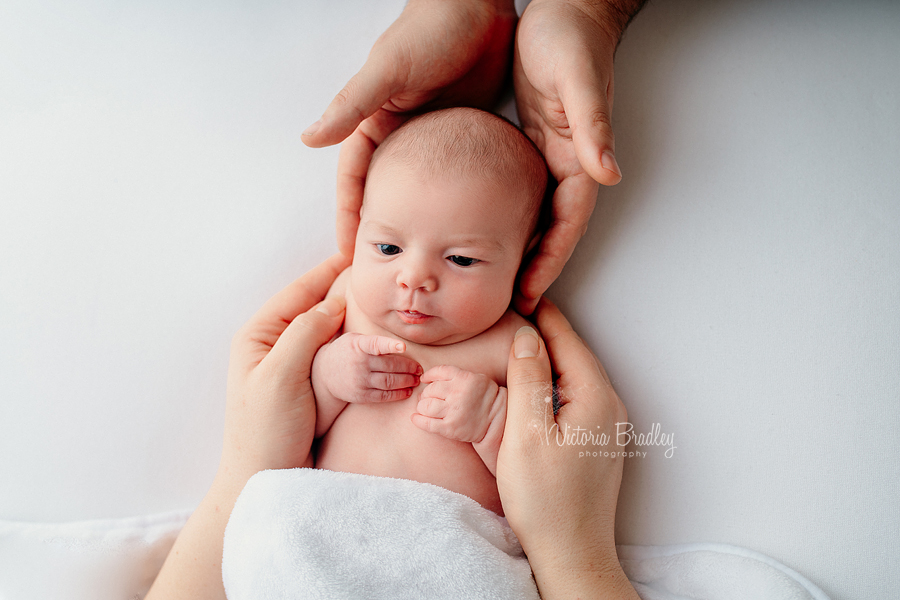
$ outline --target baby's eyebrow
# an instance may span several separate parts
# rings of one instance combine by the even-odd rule
[[[453,246],[464,247],[474,247],[501,251],[505,249],[505,245],[499,240],[495,238],[483,237],[465,237],[461,238],[453,238]]]
[[[378,221],[369,221],[369,226],[373,227],[379,230],[383,233],[392,236],[396,237],[400,235],[399,230],[386,223]]]

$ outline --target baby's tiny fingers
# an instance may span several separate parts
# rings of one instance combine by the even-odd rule
[[[379,390],[397,390],[407,388],[413,388],[417,386],[420,380],[417,376],[407,373],[388,373],[374,372],[369,374],[367,383],[368,387]]]
[[[422,415],[433,418],[443,418],[446,414],[448,410],[448,406],[447,402],[440,398],[430,397],[426,397],[423,395],[417,404],[416,410]]]
[[[462,372],[462,370],[454,366],[448,365],[442,365],[431,368],[423,374],[422,379],[423,382],[428,383],[438,381],[447,381],[452,379]]]
[[[427,432],[431,433],[435,433],[440,435],[444,435],[444,425],[441,419],[433,418],[417,413],[413,413],[411,416],[411,420],[414,425]]]
[[[451,382],[441,380],[434,381],[426,385],[422,392],[422,398],[431,397],[444,400],[448,399],[452,390],[452,386]],[[425,381],[425,376],[423,375],[421,379],[424,384]]]
[[[406,373],[416,375],[423,375],[423,368],[415,361],[403,356],[388,355],[384,356],[375,356],[368,360],[369,369],[374,372],[395,373]]]
[[[398,390],[387,390],[369,389],[362,393],[362,402],[369,403],[393,402],[408,399],[412,394],[412,387]]]
[[[360,335],[356,340],[357,347],[365,353],[374,356],[404,352],[406,348],[405,343],[388,337],[375,335]]]

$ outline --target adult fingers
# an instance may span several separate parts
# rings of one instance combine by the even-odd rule
[[[618,421],[628,420],[625,409],[611,385],[597,357],[578,335],[574,331],[568,321],[554,304],[545,298],[542,298],[535,313],[538,325],[545,338],[554,370],[558,374],[559,398],[561,405],[557,420],[564,421],[570,417],[574,419],[584,419],[598,411],[605,415],[607,410]],[[587,397],[601,399],[596,403],[573,402],[569,392],[581,394]],[[585,390],[593,390],[600,394],[584,394]]]
[[[578,242],[586,231],[589,220],[596,203],[598,184],[585,173],[568,176],[560,182],[553,196],[550,226],[541,241],[537,253],[525,269],[520,279],[515,300],[516,308],[521,314],[531,314],[537,305],[539,299],[560,274]]]
[[[370,163],[376,149],[392,131],[408,119],[408,115],[380,110],[364,121],[344,142],[341,147],[338,160],[336,193],[337,207],[336,223],[338,247],[345,256],[352,257],[364,194],[365,185]]]
[[[287,286],[265,303],[259,310],[242,328],[234,338],[233,349],[243,353],[251,365],[260,362],[276,343],[288,325],[299,315],[323,299],[336,278],[350,263],[349,259],[340,254],[335,254]]]
[[[336,228],[338,248],[345,256],[352,257],[358,228],[360,221],[360,211],[363,202],[365,185],[368,168],[377,145],[359,131],[355,131],[341,146],[338,163],[336,193],[337,206],[336,217]]]
[[[554,304],[546,298],[542,298],[535,315],[539,327],[547,345],[554,370],[560,376],[579,376],[584,377],[578,383],[589,383],[599,376],[598,362],[593,353],[573,329],[570,323]]]
[[[528,436],[537,435],[542,441],[546,431],[546,425],[554,422],[552,399],[551,366],[545,345],[534,329],[528,326],[524,326],[517,331],[510,353],[507,376],[507,416],[503,443],[519,448],[537,446],[528,440]]]
[[[577,63],[573,63],[570,72],[562,76],[563,87],[560,91],[560,97],[573,140],[576,155],[583,169],[597,182],[604,185],[614,185],[620,181],[622,176],[615,157],[615,142],[611,119],[611,104],[608,99],[612,96],[612,65],[610,61],[608,84],[599,76],[603,67],[579,68]]]
[[[299,380],[304,380],[308,378],[314,356],[320,347],[324,344],[338,331],[343,321],[345,305],[343,298],[336,296],[325,300],[312,309],[296,317],[285,329],[264,360],[265,365],[295,365],[294,369],[289,370],[291,376],[300,375]],[[287,370],[274,368],[273,372],[279,373]]]
[[[394,60],[377,51],[377,44],[361,69],[334,98],[318,121],[308,127],[301,135],[302,141],[310,147],[320,147],[332,145],[343,141],[358,127],[360,123],[372,115],[388,101],[395,89],[403,83]]]

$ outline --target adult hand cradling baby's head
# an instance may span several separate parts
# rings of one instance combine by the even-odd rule
[[[377,145],[413,114],[452,105],[492,109],[509,71],[509,60],[515,49],[513,75],[518,112],[522,127],[546,157],[551,172],[558,184],[552,199],[551,223],[536,253],[524,268],[514,306],[523,315],[531,314],[543,292],[556,280],[586,229],[597,198],[598,184],[615,185],[622,177],[616,160],[611,120],[613,93],[613,56],[624,29],[646,0],[608,0],[601,2],[534,0],[527,6],[516,30],[516,14],[513,0],[463,0],[451,3],[432,0],[410,0],[399,18],[376,41],[365,64],[333,100],[320,119],[303,133],[302,140],[312,148],[344,142],[339,156],[337,190],[337,232],[339,249],[351,257],[369,164]]]

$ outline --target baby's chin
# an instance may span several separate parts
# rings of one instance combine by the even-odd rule
[[[450,330],[424,325],[414,325],[402,324],[399,326],[386,326],[384,327],[390,334],[404,341],[422,345],[436,346],[453,344],[461,342],[476,336],[479,332],[466,332]]]

